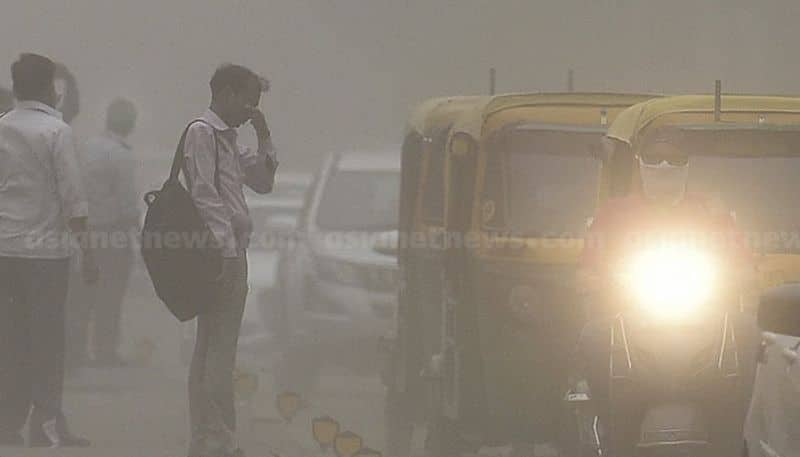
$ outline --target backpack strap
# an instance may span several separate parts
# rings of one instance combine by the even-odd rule
[[[184,150],[186,137],[191,126],[197,123],[202,123],[207,125],[212,128],[212,133],[214,138],[215,152],[215,159],[214,182],[215,187],[219,193],[219,150],[216,129],[205,121],[201,119],[195,119],[189,123],[183,132],[176,150],[171,167],[170,174],[167,182],[176,181],[182,169],[187,180],[189,182],[189,177],[185,167],[185,155]]]

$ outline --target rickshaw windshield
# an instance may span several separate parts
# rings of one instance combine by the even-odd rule
[[[725,207],[735,214],[738,227],[744,232],[753,249],[768,253],[779,253],[800,252],[800,207],[797,203],[797,180],[800,175],[800,132],[784,129],[765,129],[709,131],[700,130],[684,132],[681,142],[690,156],[688,191],[719,199]]]
[[[604,132],[598,129],[584,129],[564,130],[533,128],[519,128],[508,132],[499,144],[505,167],[507,229],[520,236],[550,238],[578,238],[583,236],[588,219],[593,215],[596,207],[601,165],[596,153],[600,147]]]

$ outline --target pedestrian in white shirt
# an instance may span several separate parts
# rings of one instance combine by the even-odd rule
[[[267,90],[267,83],[249,69],[236,65],[224,65],[217,69],[210,82],[212,96],[210,106],[188,130],[184,148],[187,185],[198,211],[222,248],[222,271],[218,281],[217,306],[200,314],[197,323],[197,338],[190,369],[189,386],[189,400],[192,436],[189,457],[239,457],[245,454],[237,447],[235,438],[236,416],[234,404],[233,377],[239,333],[248,289],[246,252],[253,227],[243,192],[244,184],[260,194],[270,192],[276,167],[270,134],[264,115],[258,108],[262,92]],[[257,152],[238,146],[236,128],[250,121],[259,141]]]
[[[89,363],[88,352],[95,356],[91,362],[96,367],[123,367],[124,362],[118,354],[122,305],[135,257],[132,240],[139,229],[141,198],[136,182],[137,161],[127,139],[135,128],[137,113],[134,103],[118,97],[108,105],[105,132],[89,140],[80,153],[85,186],[89,203],[89,222],[92,228],[93,239],[102,244],[95,247],[97,261],[104,274],[104,281],[91,285],[85,285],[73,274],[67,309],[67,358],[68,368],[76,368]],[[88,346],[87,335],[90,326],[94,329],[90,352]]]
[[[48,58],[33,54],[23,54],[12,66],[13,91],[17,102],[16,107],[0,119],[0,353],[0,445],[23,445],[22,438],[19,433],[27,419],[29,423],[29,446],[89,446],[88,440],[73,436],[68,430],[62,408],[64,349],[64,304],[66,297],[72,247],[70,231],[86,241],[88,205],[79,174],[72,131],[54,108],[58,103],[54,82],[55,64]],[[81,264],[85,279],[90,282],[96,281],[98,272],[90,246],[84,241]]]

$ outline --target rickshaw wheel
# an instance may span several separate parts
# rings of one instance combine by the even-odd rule
[[[440,416],[433,424],[429,425],[425,442],[425,453],[426,457],[461,457],[462,445],[457,426],[452,420]]]

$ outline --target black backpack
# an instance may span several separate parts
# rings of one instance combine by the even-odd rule
[[[180,181],[179,174],[184,165],[184,144],[189,128],[200,120],[195,120],[188,125],[181,136],[172,164],[170,174],[160,190],[148,192],[144,197],[147,209],[141,240],[141,253],[156,293],[175,317],[181,321],[188,321],[210,307],[217,296],[217,278],[221,269],[221,251],[213,235],[200,215],[189,192]],[[219,154],[215,131],[215,165],[214,184],[219,190]]]

